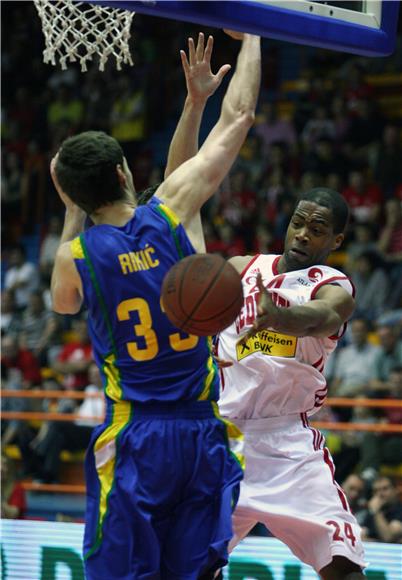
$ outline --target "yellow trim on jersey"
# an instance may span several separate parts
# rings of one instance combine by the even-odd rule
[[[218,405],[216,402],[212,401],[211,402],[215,417],[224,423],[225,427],[230,450],[239,464],[242,469],[245,470],[245,459],[243,451],[244,445],[244,436],[241,430],[233,423],[227,419],[224,418],[220,415]]]
[[[96,467],[100,483],[99,514],[97,527],[99,536],[96,541],[101,541],[103,524],[108,508],[108,498],[113,486],[115,477],[116,451],[116,442],[120,433],[126,426],[130,420],[132,409],[132,404],[123,400],[114,409],[112,422],[99,437],[96,441],[94,447],[95,458],[101,455],[103,450],[108,446],[114,444],[111,453],[105,454],[107,459],[102,463]]]
[[[160,204],[159,207],[161,210],[167,217],[172,227],[175,228],[180,224],[180,220],[174,211],[172,210],[167,206],[163,204]]]
[[[71,241],[70,244],[71,251],[74,259],[83,259],[85,258],[83,249],[80,237],[77,237]]]
[[[214,364],[214,358],[210,355],[207,362],[207,367],[208,373],[205,379],[205,385],[203,390],[201,394],[198,398],[198,400],[208,400],[210,392],[211,385],[216,375],[216,370]]]
[[[115,354],[112,353],[104,359],[103,371],[105,375],[107,380],[105,390],[106,395],[114,401],[120,402],[123,395],[119,380],[119,372],[115,364],[116,358]]]

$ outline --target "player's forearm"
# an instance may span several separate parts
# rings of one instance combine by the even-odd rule
[[[261,42],[260,37],[248,34],[245,34],[237,61],[236,70],[230,82],[222,107],[222,116],[229,119],[234,116],[243,115],[249,115],[253,120],[258,97],[261,77],[261,51],[260,46]]]
[[[324,337],[329,336],[338,332],[343,322],[338,314],[332,309],[325,304],[319,305],[317,300],[313,305],[293,306],[289,308],[276,308],[274,317],[271,325],[276,331],[281,332],[299,337],[306,336]]]
[[[86,216],[85,212],[77,207],[66,209],[64,224],[59,246],[66,242],[72,241],[76,237],[84,231],[84,227]]]
[[[176,169],[186,161],[197,154],[199,146],[199,131],[204,110],[206,104],[206,100],[194,101],[187,96],[184,108],[177,126],[172,140],[169,149],[167,164],[165,171],[165,179]]]

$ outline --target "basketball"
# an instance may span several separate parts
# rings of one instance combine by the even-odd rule
[[[162,303],[169,320],[177,327],[190,334],[201,336],[213,335],[223,330],[233,322],[239,313],[243,303],[243,294],[241,277],[234,267],[221,256],[212,254],[196,254],[186,257],[174,265],[165,276],[162,287]]]

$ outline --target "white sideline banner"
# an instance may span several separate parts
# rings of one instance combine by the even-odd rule
[[[1,580],[84,580],[82,554],[83,524],[19,520],[1,520],[0,530],[1,536]],[[273,538],[248,537],[239,544],[231,556],[230,561],[224,572],[225,580],[317,580],[318,577],[312,569],[298,561],[284,544]],[[402,545],[371,543],[365,543],[366,561],[370,564],[365,573],[370,580],[402,580]]]

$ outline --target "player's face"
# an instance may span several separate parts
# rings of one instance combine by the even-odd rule
[[[340,246],[344,238],[343,234],[337,234],[333,233],[332,212],[330,209],[309,201],[301,201],[296,208],[291,219],[287,232],[285,243],[284,258],[287,271],[302,269],[309,267],[313,265],[325,263],[329,254]]]

